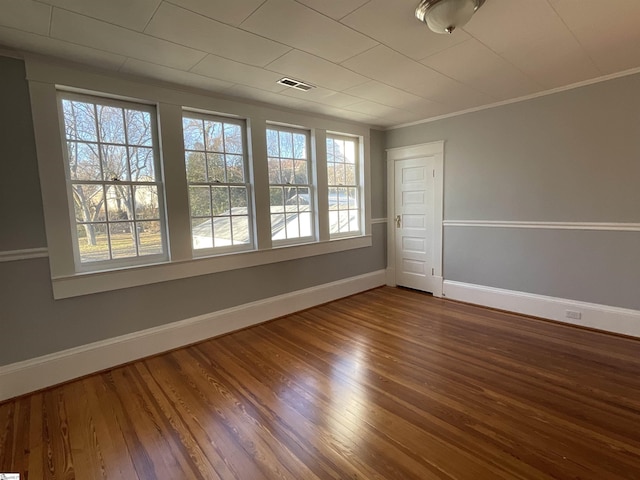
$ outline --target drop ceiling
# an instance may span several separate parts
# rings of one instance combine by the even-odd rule
[[[418,0],[1,0],[0,5],[0,45],[22,51],[39,53],[109,70],[203,89],[218,93],[361,122],[380,127],[390,127],[524,97],[640,68],[640,0],[488,0],[465,27],[448,36],[435,34],[413,17]],[[317,86],[306,93],[276,83],[284,76]]]

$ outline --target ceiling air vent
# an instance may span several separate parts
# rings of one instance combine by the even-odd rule
[[[304,82],[286,77],[284,77],[276,82],[285,86],[303,91],[307,91],[315,87],[315,86],[308,84]]]

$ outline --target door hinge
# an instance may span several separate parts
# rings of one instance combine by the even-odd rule
[[[432,172],[434,179],[435,177],[435,169],[433,169]]]
[[[432,273],[431,273],[433,277],[435,275],[434,268],[432,268]]]

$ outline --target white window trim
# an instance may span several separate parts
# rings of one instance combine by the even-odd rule
[[[183,109],[183,117],[216,121],[240,126],[242,133],[243,149],[242,156],[244,169],[245,181],[244,185],[247,189],[247,203],[249,227],[249,244],[244,244],[197,249],[193,245],[193,241],[192,222],[190,221],[191,234],[192,238],[192,253],[194,258],[250,251],[255,250],[256,246],[254,216],[255,218],[254,191],[254,182],[252,170],[248,162],[247,122],[243,119],[232,116],[227,116],[216,113],[210,113],[202,111]],[[191,205],[189,202],[189,215],[191,221]],[[186,169],[186,154],[184,160]],[[224,183],[220,185],[230,185]]]
[[[61,89],[57,89],[57,98],[59,112],[60,132],[62,141],[63,157],[65,161],[65,175],[67,183],[67,193],[70,222],[72,226],[73,251],[76,271],[81,272],[101,271],[107,269],[116,269],[139,265],[146,265],[170,260],[169,259],[166,222],[166,214],[164,196],[164,180],[162,176],[162,168],[159,156],[159,142],[156,107],[145,102],[129,100],[126,101],[103,96],[82,94]],[[62,107],[62,100],[82,101],[122,108],[129,108],[136,107],[151,114],[153,118],[152,127],[154,158],[154,168],[159,175],[159,179],[154,182],[158,189],[162,245],[163,253],[150,255],[138,256],[91,262],[82,262],[79,247],[79,243],[77,235],[77,225],[74,208],[69,170],[69,165],[67,149],[65,144],[64,115]],[[111,223],[107,220],[107,226]]]
[[[355,141],[357,149],[356,154],[357,155],[355,164],[358,181],[357,185],[348,185],[343,187],[350,188],[357,187],[358,198],[359,229],[356,231],[342,232],[332,234],[330,233],[331,240],[360,236],[364,230],[363,227],[364,221],[363,210],[363,206],[365,202],[363,185],[365,184],[364,179],[364,175],[362,175],[364,154],[362,146],[362,138],[348,134],[333,132],[327,132],[326,138]],[[338,185],[330,185],[327,180],[327,190],[330,188],[341,187]]]
[[[51,59],[27,55],[25,61],[30,90],[33,120],[54,298],[58,299],[143,285],[367,247],[372,246],[370,208],[369,155],[369,126],[317,116],[303,112],[294,111],[236,99],[205,95],[199,90],[131,79],[117,74],[97,73]],[[166,262],[105,271],[76,273],[75,267],[63,153],[63,143],[58,116],[57,85],[82,93],[156,105],[160,128],[161,162],[164,175],[170,260]],[[193,258],[188,211],[188,197],[181,126],[183,109],[210,112],[223,112],[231,117],[246,119],[249,169],[254,176],[256,250],[252,251]],[[311,131],[311,161],[315,163],[313,183],[317,198],[315,226],[317,238],[311,243],[282,246],[271,243],[266,142],[267,119],[274,124],[302,126]],[[329,240],[328,217],[324,211],[327,204],[325,168],[317,161],[326,157],[326,131],[348,132],[362,138],[361,146],[364,150],[362,176],[364,188],[363,218],[364,228],[361,236]]]
[[[317,177],[315,173],[317,169],[317,164],[316,160],[312,154],[311,133],[309,130],[302,127],[294,127],[268,122],[266,128],[279,132],[286,132],[296,134],[304,134],[308,154],[306,160],[308,164],[307,169],[309,184],[291,184],[292,187],[300,187],[309,189],[312,222],[311,235],[302,237],[297,237],[275,240],[272,239],[273,248],[303,244],[314,242],[318,239],[318,228],[317,215],[318,211],[317,190],[317,182],[313,180]],[[269,187],[283,187],[287,184],[273,184],[268,181]],[[267,163],[269,158],[274,158],[267,155]],[[283,157],[276,157],[281,161]]]

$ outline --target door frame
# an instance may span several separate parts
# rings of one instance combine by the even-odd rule
[[[434,173],[433,230],[433,236],[434,282],[435,286],[433,296],[442,298],[443,272],[443,219],[444,167],[444,141],[437,141],[428,143],[412,145],[387,149],[387,255],[386,284],[390,286],[396,286],[395,203],[395,161],[426,157],[434,157]]]

